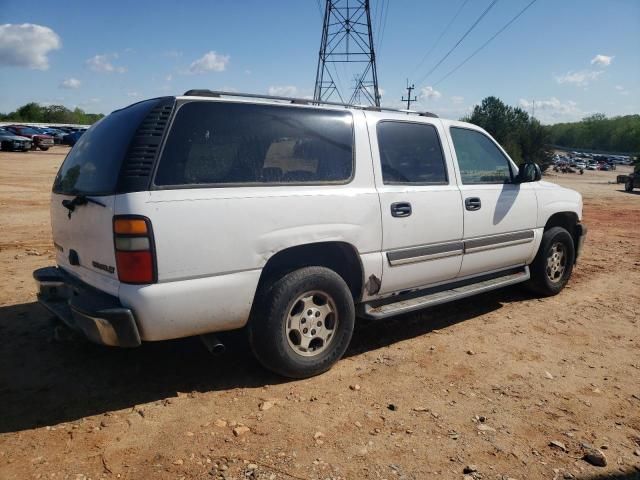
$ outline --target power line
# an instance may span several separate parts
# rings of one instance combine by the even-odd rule
[[[426,53],[421,60],[417,66],[413,69],[412,74],[416,72],[424,63],[429,56],[434,50],[437,46],[443,37],[457,18],[466,4],[467,4],[469,0],[463,0],[463,1],[454,16],[449,22],[445,28],[444,28],[435,42],[432,46]]]
[[[468,35],[486,15],[493,7],[497,2],[499,0],[493,0],[489,5],[483,12],[479,17],[456,43],[431,69],[429,72],[420,79],[418,83],[421,83],[446,60],[449,56],[462,42]]]
[[[445,80],[454,73],[465,64],[478,53],[483,49],[492,41],[505,30],[513,23],[533,5],[537,0],[533,0],[527,5],[516,15],[506,24],[484,43],[463,61],[433,85],[436,86]]]

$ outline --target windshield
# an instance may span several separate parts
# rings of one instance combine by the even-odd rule
[[[126,108],[114,112],[100,120],[83,134],[68,154],[55,179],[53,189],[54,193],[58,193],[74,195],[82,194],[95,195],[109,195],[115,192],[121,165],[137,128],[148,113],[157,103],[159,99],[155,99],[137,103]]]
[[[40,132],[32,128],[24,127],[18,127],[15,129],[19,131],[17,132],[21,134],[26,134],[35,135],[40,134]]]

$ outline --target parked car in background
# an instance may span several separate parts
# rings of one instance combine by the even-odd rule
[[[0,128],[0,150],[5,151],[26,151],[32,149],[32,142],[29,138],[17,135],[10,131],[4,128]]]
[[[63,140],[63,137],[68,133],[61,130],[55,128],[47,127],[31,127],[39,131],[43,134],[53,136],[55,144],[61,144]]]
[[[78,141],[85,131],[86,130],[78,130],[74,132],[64,135],[62,142],[65,145],[74,146],[77,141]]]
[[[54,145],[54,140],[52,136],[40,133],[39,131],[33,128],[21,125],[13,125],[5,127],[7,130],[17,135],[29,138],[32,142],[32,149],[38,148],[41,150],[45,151]]]
[[[579,169],[585,169],[587,165],[586,164],[586,163],[582,161],[579,161],[575,163],[575,167]]]

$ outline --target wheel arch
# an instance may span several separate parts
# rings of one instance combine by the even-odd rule
[[[554,227],[561,227],[568,231],[572,238],[573,239],[574,247],[577,250],[579,238],[577,227],[580,221],[577,213],[572,211],[565,211],[561,212],[557,212],[550,216],[545,224],[544,229],[545,232]]]
[[[359,300],[362,296],[364,281],[364,269],[357,249],[349,243],[338,241],[326,241],[299,245],[288,247],[273,254],[267,261],[262,270],[258,284],[256,295],[262,287],[290,272],[304,267],[319,266],[328,268],[340,275],[347,284],[355,301]]]

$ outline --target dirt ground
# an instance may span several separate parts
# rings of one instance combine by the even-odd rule
[[[628,193],[613,182],[619,171],[545,176],[550,180],[583,192],[585,202],[584,221],[590,230],[586,246],[569,286],[556,298],[538,299],[515,287],[388,321],[359,322],[346,358],[325,375],[301,381],[286,381],[265,371],[254,361],[240,335],[229,335],[229,351],[221,357],[209,356],[197,338],[145,345],[133,350],[110,349],[83,343],[54,341],[51,317],[36,303],[31,271],[53,263],[48,210],[50,185],[66,150],[58,146],[48,152],[0,154],[0,478],[243,479],[462,479],[467,468],[468,478],[496,479],[637,478],[640,464],[640,192]],[[585,443],[601,449],[608,461],[606,467],[595,467],[581,459]]]

